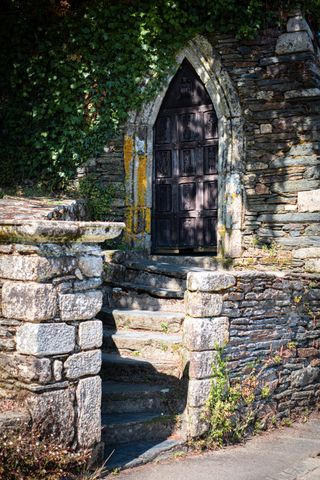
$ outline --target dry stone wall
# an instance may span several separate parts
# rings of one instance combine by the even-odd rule
[[[123,151],[123,144],[121,135],[116,139],[112,141],[104,147],[103,152],[98,156],[89,160],[86,164],[78,168],[76,182],[78,184],[85,178],[89,176],[93,178],[97,178],[103,187],[109,188],[112,195],[112,214],[108,214],[105,219],[108,220],[119,221],[123,221],[124,217],[125,197],[125,189],[124,180],[125,176],[124,172]]]
[[[319,272],[318,262],[305,263],[306,258],[319,258],[320,184],[319,129],[320,85],[319,45],[305,18],[297,14],[288,19],[285,31],[269,30],[255,40],[240,41],[230,36],[211,37],[211,43],[238,92],[244,122],[245,158],[242,181],[245,204],[242,232],[245,251],[243,260],[238,262],[239,266],[249,267],[274,264],[279,268],[291,267]],[[267,255],[259,247],[272,244],[286,252],[281,255]]]
[[[219,218],[224,220],[218,229],[220,256],[226,254],[237,259],[235,266],[242,268],[258,268],[272,265],[279,269],[293,268],[300,271],[319,272],[320,222],[320,152],[319,136],[320,85],[319,42],[307,22],[298,12],[291,16],[283,27],[266,30],[253,40],[239,40],[230,35],[211,35],[208,44],[202,39],[205,48],[194,58],[193,64],[199,74],[206,70],[206,79],[219,77],[220,92],[208,92],[213,96],[214,104],[230,103],[232,108],[237,107],[231,134],[227,132],[221,135],[220,148],[231,142],[236,146],[227,159],[219,162],[220,186],[230,173],[235,174],[236,188],[223,190],[219,198]],[[149,107],[145,106],[141,112],[132,112],[124,143],[120,140],[106,148],[100,157],[91,161],[81,170],[80,174],[95,173],[104,181],[116,185],[119,219],[124,212],[123,207],[126,201],[127,238],[134,245],[148,247],[150,240],[151,185],[153,146]],[[274,255],[264,251],[261,247],[270,245],[282,250],[280,254]],[[156,99],[152,118],[154,123],[159,106]],[[147,139],[144,132],[147,122],[151,130]],[[226,109],[220,121],[231,116]],[[184,50],[178,58],[177,68],[183,57]],[[236,99],[230,95],[231,90],[236,95]],[[242,233],[234,238],[235,231]],[[134,166],[139,156],[138,168]],[[185,53],[191,49],[186,45]],[[237,213],[231,218],[233,209]],[[127,192],[125,200],[124,184]]]
[[[23,223],[2,221],[0,227],[2,242],[6,237],[8,244],[0,244],[0,297],[1,301],[0,324],[0,398],[9,398],[23,404],[30,414],[34,428],[53,434],[63,444],[86,448],[97,446],[101,435],[101,380],[99,376],[101,364],[102,322],[95,317],[102,307],[101,277],[103,266],[100,246],[93,244],[108,238],[112,238],[121,232],[123,225],[102,223],[31,221]],[[10,238],[15,238],[15,243],[10,243]]]
[[[186,310],[187,316],[184,323],[184,344],[189,353],[189,375],[190,379],[187,404],[188,432],[192,438],[204,433],[208,427],[203,418],[202,414],[209,396],[212,383],[212,364],[217,356],[216,347],[225,345],[224,355],[228,362],[229,379],[234,383],[245,379],[252,364],[257,364],[259,369],[263,369],[263,380],[269,391],[267,398],[257,396],[256,410],[263,416],[267,413],[277,419],[290,416],[291,414],[314,408],[320,398],[320,276],[311,274],[299,275],[276,272],[190,272],[187,279]]]

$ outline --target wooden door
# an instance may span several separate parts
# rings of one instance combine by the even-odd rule
[[[153,252],[187,252],[216,251],[217,198],[218,122],[211,100],[203,84],[190,64],[185,60],[171,82],[163,102],[154,127],[154,157],[153,188],[152,241]]]

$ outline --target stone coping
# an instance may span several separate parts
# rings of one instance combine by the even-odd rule
[[[240,279],[244,279],[265,278],[276,278],[285,279],[286,277],[290,277],[293,279],[298,279],[302,278],[306,279],[315,280],[320,279],[320,273],[298,272],[287,270],[261,270],[257,269],[251,270],[248,269],[244,270],[226,269],[210,270],[205,268],[201,271],[197,272],[192,271],[188,272],[188,276],[193,275],[207,274],[212,276],[227,275],[236,277]]]
[[[47,220],[0,220],[0,243],[95,243],[100,243],[119,236],[125,227],[125,224],[121,222],[102,222]]]
[[[41,197],[21,197],[4,195],[4,197],[0,199],[0,221],[5,220],[19,221],[22,220],[55,220],[78,221],[84,221],[88,219],[86,216],[87,212],[85,201],[82,199],[70,199],[66,198],[62,199]]]

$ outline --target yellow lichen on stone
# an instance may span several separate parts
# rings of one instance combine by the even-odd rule
[[[218,228],[218,232],[220,236],[220,237],[224,237],[226,234],[227,233],[226,228],[224,225],[220,225]]]
[[[133,156],[133,141],[132,137],[126,135],[124,138],[124,165],[125,177],[126,181],[129,181],[130,177],[130,173],[132,160]]]
[[[130,241],[132,232],[133,230],[133,214],[132,209],[131,207],[127,207],[125,210],[125,222],[126,226],[125,233],[125,239],[128,243]]]
[[[147,184],[147,156],[145,155],[139,155],[138,172],[138,176],[137,181],[138,185],[138,206],[141,207],[145,207],[146,192]]]
[[[130,197],[131,187],[132,168],[133,160],[133,141],[132,137],[128,136],[124,136],[124,162],[125,184],[125,199],[126,205],[130,205],[131,203],[131,195]]]
[[[124,171],[125,175],[126,195],[126,204],[127,206],[125,210],[125,222],[126,226],[125,233],[125,238],[128,243],[130,241],[133,228],[133,222],[132,207],[129,206],[131,201],[130,197],[131,173],[131,167],[133,159],[133,140],[131,136],[125,135],[124,140]]]
[[[151,210],[150,208],[146,208],[145,217],[145,227],[146,233],[150,234],[151,232]]]
[[[133,147],[133,138],[129,136],[125,136],[124,141],[124,164],[126,188],[126,197],[125,220],[126,227],[125,236],[126,242],[130,244],[135,243],[137,236],[141,236],[141,234],[149,234],[151,231],[151,212],[150,208],[146,207],[147,177],[147,155],[139,155],[134,161],[138,160],[137,171],[137,184],[136,182],[137,192],[136,205],[132,206],[132,200],[130,195],[132,178],[133,173],[132,170],[134,158]]]

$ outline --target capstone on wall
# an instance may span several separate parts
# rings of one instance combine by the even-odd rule
[[[205,49],[206,61],[210,56],[212,73],[216,67],[221,78],[228,77],[228,82],[221,84],[222,103],[229,100],[228,93],[232,87],[238,98],[242,129],[233,128],[233,135],[241,136],[237,141],[242,150],[241,164],[236,167],[240,181],[236,192],[225,191],[225,198],[220,198],[220,209],[234,211],[242,232],[239,245],[227,245],[239,241],[232,238],[233,228],[227,217],[218,234],[220,238],[220,256],[224,251],[233,258],[238,257],[237,266],[246,268],[275,265],[279,268],[305,269],[320,272],[319,256],[320,238],[320,145],[319,141],[320,109],[320,80],[319,47],[316,37],[303,17],[298,13],[288,18],[287,24],[280,28],[268,29],[252,40],[239,40],[229,35],[211,35]],[[148,179],[152,173],[152,137],[145,132],[147,119],[142,108],[142,113],[135,112],[130,118],[130,127],[126,128],[124,141],[106,148],[101,157],[91,161],[82,173],[94,172],[105,181],[117,186],[119,194],[117,216],[125,215],[127,230],[127,239],[131,246],[144,246],[151,233],[151,205]],[[282,259],[279,263],[275,257],[264,250],[270,245],[282,250]],[[237,207],[239,192],[242,198],[242,208]],[[225,167],[232,170],[232,158]],[[200,51],[198,74],[202,68]],[[225,171],[219,171],[221,178],[225,176]],[[243,253],[239,254],[239,246]]]

